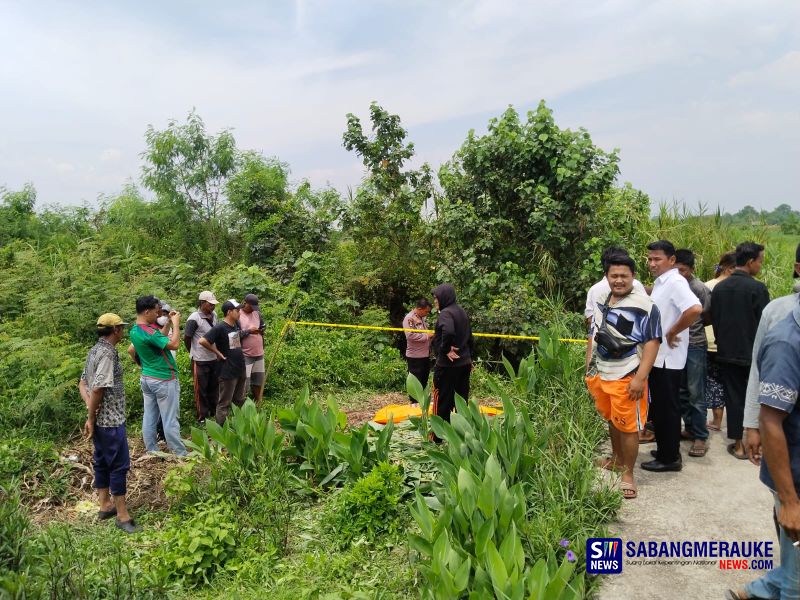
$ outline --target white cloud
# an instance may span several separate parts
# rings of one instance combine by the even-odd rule
[[[779,91],[800,92],[800,51],[795,50],[785,54],[778,59],[755,69],[742,71],[730,78],[729,82],[732,87],[749,86],[767,86]]]
[[[759,106],[720,104],[725,94],[748,94],[747,87],[769,85],[790,94],[798,91],[798,52],[787,52],[776,61],[776,43],[800,42],[800,2],[768,0],[762,3],[688,1],[645,3],[629,0],[572,3],[487,0],[449,4],[418,2],[400,5],[297,1],[283,18],[253,5],[213,16],[210,30],[178,31],[182,23],[137,12],[134,18],[117,4],[103,11],[45,5],[39,8],[7,7],[0,28],[0,51],[15,59],[0,62],[0,124],[9,143],[0,145],[0,163],[10,185],[33,179],[43,196],[76,193],[75,200],[114,190],[139,173],[144,129],[151,122],[158,129],[196,107],[211,131],[232,127],[240,146],[283,157],[298,156],[293,176],[343,187],[357,184],[362,173],[340,146],[347,111],[365,116],[369,102],[375,99],[416,130],[449,121],[485,126],[485,114],[499,114],[508,104],[525,105],[546,97],[550,104],[569,93],[577,123],[599,127],[606,147],[623,146],[623,157],[631,156],[631,148],[646,148],[651,135],[664,135],[653,158],[666,169],[685,153],[679,139],[695,135],[683,128],[704,126],[698,114],[706,114],[707,123],[726,123],[707,134],[716,140],[776,128],[776,120],[796,114],[766,102]],[[687,103],[666,107],[629,83],[642,73],[662,73],[666,84],[686,89],[686,96],[717,103],[728,119],[720,119]],[[621,109],[607,108],[596,115],[594,85],[618,81]],[[58,160],[85,175],[87,184],[63,178],[68,170],[49,175],[35,169],[51,156],[70,157]],[[420,159],[436,164],[456,149],[439,143],[417,144]],[[625,113],[636,100],[654,123],[643,122],[640,131],[630,129],[636,119]],[[691,69],[706,69],[708,84],[685,84],[684,73]],[[27,158],[28,169],[7,168],[21,153]],[[786,160],[787,151],[775,148],[776,160]],[[452,137],[463,140],[467,126]],[[647,179],[636,182],[647,190]],[[716,80],[725,90],[713,89]]]

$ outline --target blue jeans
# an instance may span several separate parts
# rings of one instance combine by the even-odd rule
[[[705,384],[707,368],[707,346],[689,346],[686,365],[683,371],[680,390],[681,409],[685,427],[695,440],[707,440],[709,436],[707,425],[707,405],[705,397]]]
[[[180,435],[180,428],[178,420],[180,385],[177,379],[167,381],[141,376],[140,382],[144,400],[144,410],[142,431],[145,447],[148,452],[158,451],[157,437],[156,433],[159,417],[163,424],[165,438],[168,446],[176,455],[182,456],[188,454]]]
[[[800,548],[794,546],[792,541],[781,526],[779,536],[780,558],[780,566],[768,571],[764,576],[749,583],[744,587],[748,597],[755,597],[779,600],[795,600],[800,599]],[[775,502],[775,510],[779,515],[780,509],[780,503],[776,494],[774,494]]]

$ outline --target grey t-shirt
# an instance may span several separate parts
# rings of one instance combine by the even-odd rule
[[[688,282],[691,290],[697,297],[702,306],[703,312],[706,312],[710,306],[711,296],[710,291],[704,283],[696,277],[693,276]],[[689,327],[689,345],[695,347],[708,345],[702,315]]]
[[[115,347],[101,337],[89,352],[81,379],[85,381],[90,392],[95,389],[104,388],[104,394],[96,418],[96,426],[105,427],[116,427],[125,423],[125,400],[122,367]]]

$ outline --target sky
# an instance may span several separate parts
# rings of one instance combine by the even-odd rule
[[[733,212],[747,205],[766,210],[784,203],[800,209],[800,3],[795,0],[688,0],[463,1],[308,0],[260,2],[154,1],[123,2],[0,2],[0,170],[0,185],[14,190],[31,181],[38,191],[37,206],[94,204],[119,192],[129,182],[139,183],[147,125],[162,129],[196,109],[211,133],[231,128],[240,149],[255,150],[289,163],[295,184],[307,179],[316,187],[330,185],[344,192],[357,186],[365,173],[358,158],[341,147],[347,112],[368,120],[368,106],[373,100],[401,118],[416,149],[415,165],[425,161],[436,169],[460,147],[471,128],[480,133],[510,105],[524,114],[544,98],[561,128],[587,128],[596,144],[607,150],[620,148],[620,179],[649,194],[653,203],[678,201]]]

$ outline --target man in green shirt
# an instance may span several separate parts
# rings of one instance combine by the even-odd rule
[[[130,333],[130,338],[142,367],[140,382],[144,400],[144,410],[142,432],[146,450],[151,453],[158,450],[156,429],[160,417],[162,421],[167,445],[176,455],[185,455],[187,451],[180,435],[180,427],[178,422],[180,389],[177,373],[177,366],[171,350],[177,350],[180,343],[180,313],[174,310],[169,313],[172,329],[170,338],[163,334],[156,323],[160,310],[158,299],[153,296],[143,296],[136,300],[137,321]]]

